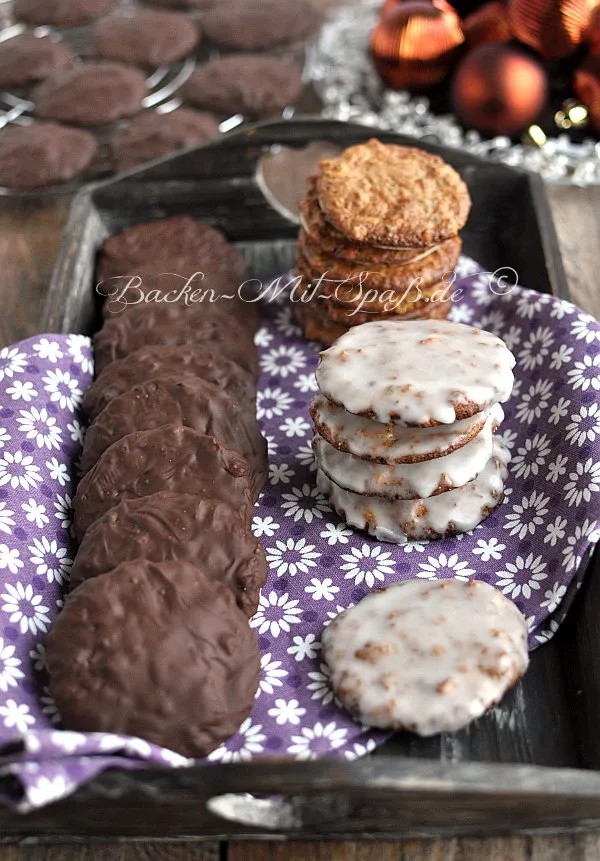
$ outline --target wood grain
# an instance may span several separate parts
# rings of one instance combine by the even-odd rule
[[[220,844],[184,844],[139,843],[137,844],[108,844],[86,845],[68,848],[61,846],[12,846],[3,848],[0,852],[0,861],[73,861],[134,861],[220,861]]]

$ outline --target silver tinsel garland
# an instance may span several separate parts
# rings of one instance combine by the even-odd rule
[[[573,143],[567,135],[549,138],[541,146],[518,144],[503,136],[485,139],[476,131],[464,131],[453,115],[437,115],[431,112],[427,98],[385,88],[374,70],[369,53],[369,36],[377,21],[382,0],[354,0],[333,10],[312,53],[309,63],[309,75],[323,103],[323,116],[333,119],[358,122],[370,126],[426,139],[431,142],[459,148],[477,155],[537,172],[548,182],[584,185],[600,183],[600,143],[590,138],[581,143]]]

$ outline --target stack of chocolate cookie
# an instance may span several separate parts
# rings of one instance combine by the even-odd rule
[[[370,321],[391,318],[405,320],[447,317],[454,271],[461,249],[461,241],[457,234],[466,222],[470,207],[469,192],[457,172],[440,158],[419,149],[383,144],[377,140],[347,148],[339,157],[322,161],[320,175],[309,177],[306,196],[300,201],[301,223],[296,271],[303,286],[302,300],[294,302],[295,312],[308,338],[330,344],[351,327]]]
[[[71,593],[47,643],[51,688],[67,729],[133,734],[188,756],[206,755],[235,732],[252,707],[259,676],[258,646],[247,620],[255,611],[268,572],[263,550],[250,531],[253,504],[267,477],[267,452],[255,416],[256,350],[252,340],[258,321],[257,312],[244,311],[236,292],[244,267],[240,255],[215,229],[181,216],[134,227],[103,244],[98,271],[103,286],[125,283],[120,291],[105,289],[104,325],[94,340],[98,377],[85,397],[84,408],[90,419],[81,464],[83,473],[74,502],[74,531],[80,545],[72,570]],[[214,297],[186,303],[185,279],[195,272],[205,272],[204,289]]]
[[[502,442],[493,436],[504,416],[500,403],[508,399],[512,390],[514,358],[502,340],[485,331],[448,321],[388,321],[372,322],[353,328],[321,355],[316,377],[321,393],[314,398],[310,411],[317,431],[313,444],[318,466],[318,486],[345,521],[383,541],[403,543],[409,540],[440,538],[474,529],[502,499],[507,472],[508,454]]]

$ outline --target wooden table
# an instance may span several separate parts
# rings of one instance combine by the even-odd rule
[[[272,843],[256,842],[221,844],[182,843],[178,844],[144,843],[103,846],[16,846],[0,848],[0,861],[167,861],[600,861],[600,834],[579,834],[552,837],[436,840],[365,843]],[[24,202],[0,198],[0,347],[36,333],[47,287],[68,206],[67,198],[55,200],[48,197],[40,201]],[[600,285],[598,277],[600,266],[600,189],[580,189],[556,187],[548,190],[574,301],[600,319]]]

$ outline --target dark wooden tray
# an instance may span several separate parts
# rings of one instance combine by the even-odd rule
[[[368,758],[353,762],[330,759],[301,763],[290,760],[261,760],[246,764],[200,766],[179,771],[153,770],[107,773],[63,802],[24,817],[0,812],[0,840],[34,839],[61,840],[156,837],[162,838],[305,837],[323,838],[503,833],[600,825],[600,770],[600,735],[597,731],[600,697],[599,577],[589,577],[559,635],[535,652],[527,675],[497,708],[463,731],[423,740],[401,733]],[[302,149],[313,140],[329,141],[344,146],[367,139],[373,132],[360,126],[307,119],[288,123],[261,124],[224,137],[217,143],[168,159],[126,177],[88,188],[75,196],[44,313],[45,330],[91,332],[97,324],[97,306],[92,281],[95,254],[104,237],[137,222],[184,212],[220,226],[230,239],[240,243],[257,273],[273,274],[292,261],[296,228],[267,204],[255,179],[257,160],[275,144]],[[468,183],[474,206],[464,237],[464,250],[491,270],[512,265],[525,285],[568,298],[568,290],[542,182],[534,175],[481,161],[457,151],[422,145],[453,163]],[[414,143],[393,134],[379,133],[384,142]],[[598,555],[589,570],[599,574]]]

